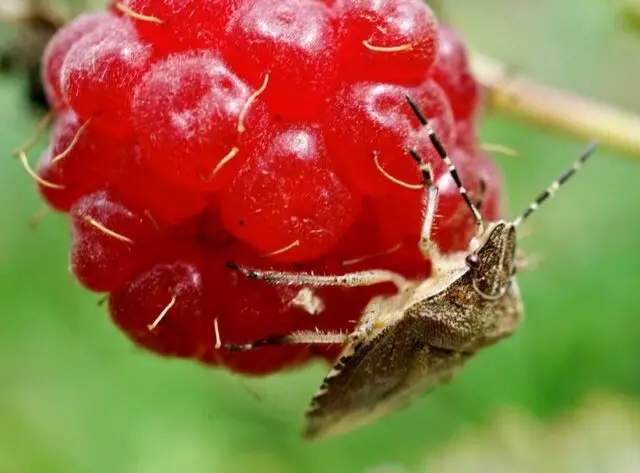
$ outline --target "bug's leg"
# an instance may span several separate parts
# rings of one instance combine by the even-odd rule
[[[431,238],[432,229],[435,217],[439,191],[437,186],[434,185],[431,168],[428,163],[424,163],[421,157],[416,150],[410,149],[409,153],[419,165],[423,180],[423,185],[425,189],[426,211],[422,226],[419,244],[420,250],[425,258],[431,260],[434,264],[441,259],[439,248]]]
[[[217,318],[214,322],[216,338],[216,348],[224,348],[230,351],[247,351],[263,347],[272,346],[279,346],[295,344],[324,345],[343,345],[347,342],[353,343],[357,343],[369,337],[373,330],[379,327],[379,314],[380,306],[375,304],[363,314],[362,321],[351,333],[333,332],[326,332],[315,330],[295,331],[287,335],[273,336],[241,344],[222,343],[217,320]]]
[[[283,336],[277,336],[269,337],[251,342],[242,344],[234,344],[220,343],[219,346],[231,351],[247,351],[269,346],[278,346],[294,344],[330,344],[343,345],[347,340],[349,335],[345,333],[310,331],[299,331]]]
[[[292,273],[276,271],[264,271],[245,268],[238,265],[232,262],[228,262],[229,267],[239,271],[249,278],[259,280],[263,280],[269,283],[283,285],[320,287],[325,286],[360,287],[373,285],[388,282],[395,284],[400,291],[408,286],[409,282],[401,275],[392,271],[382,270],[371,270],[347,273],[343,275],[317,275],[310,273]]]

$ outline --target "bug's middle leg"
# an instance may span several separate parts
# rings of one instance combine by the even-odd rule
[[[220,347],[224,348],[230,351],[248,351],[263,347],[272,346],[279,346],[295,344],[304,344],[343,345],[347,340],[350,334],[334,332],[308,331],[299,331],[286,335],[268,337],[250,342],[241,344],[220,343]]]

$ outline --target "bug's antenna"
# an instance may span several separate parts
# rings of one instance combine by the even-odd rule
[[[537,210],[542,203],[555,195],[556,191],[581,169],[582,165],[592,156],[598,145],[597,141],[593,141],[585,148],[578,159],[556,180],[530,204],[524,212],[513,221],[513,225],[517,227],[521,223]]]
[[[461,181],[456,168],[453,164],[440,140],[424,114],[410,96],[406,95],[406,99],[409,105],[423,127],[425,127],[432,143],[438,154],[444,162],[456,185],[461,196],[473,215],[476,225],[476,234],[479,235],[483,233],[485,227],[483,218],[479,210],[470,199],[467,191]]]

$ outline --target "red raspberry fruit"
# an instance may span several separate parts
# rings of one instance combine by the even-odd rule
[[[244,343],[274,335],[270,323],[277,321],[278,329],[287,333],[300,329],[301,320],[308,319],[311,315],[290,304],[300,289],[286,286],[265,285],[245,277],[236,271],[230,271],[227,264],[230,259],[243,265],[255,266],[261,262],[261,258],[244,245],[237,244],[226,247],[224,251],[210,258],[207,268],[217,274],[206,294],[215,302],[215,307],[208,321],[214,320],[221,340],[227,343]],[[285,368],[289,368],[308,360],[311,355],[309,347],[303,345],[280,347],[268,347],[259,351],[238,352],[216,349],[214,345],[210,345],[208,350],[200,358],[203,362],[223,365],[236,372],[255,375],[265,374]],[[291,269],[285,265],[279,265],[278,269]]]
[[[480,89],[470,70],[467,52],[462,40],[456,32],[447,26],[440,25],[438,30],[439,42],[437,57],[432,74],[434,79],[442,88],[449,98],[454,115],[457,120],[463,120],[469,118],[476,109],[478,104]]]
[[[457,146],[472,153],[472,155],[477,146],[477,129],[475,117],[471,117],[461,120],[457,120],[455,125],[456,129],[456,142]]]
[[[162,355],[187,358],[200,356],[215,343],[214,321],[212,308],[208,304],[210,300],[207,296],[207,253],[196,244],[189,242],[179,244],[172,244],[165,248],[161,256],[151,262],[110,295],[109,306],[113,321],[137,344]]]
[[[87,191],[99,188],[116,180],[126,162],[132,159],[134,152],[134,141],[106,135],[98,131],[92,122],[82,121],[77,117],[73,111],[69,110],[59,113],[51,133],[53,164],[57,169],[65,186],[70,187],[78,187]]]
[[[106,135],[100,132],[91,121],[81,122],[72,110],[65,110],[58,114],[51,133],[51,145],[42,156],[38,168],[38,174],[42,180],[39,187],[46,201],[55,209],[64,212],[68,211],[78,198],[87,193],[99,190],[114,183],[119,177],[123,166],[134,158],[134,141]]]
[[[251,84],[256,87],[266,80],[265,99],[274,115],[318,117],[325,98],[336,85],[336,48],[332,12],[322,3],[315,0],[247,0],[232,17],[226,29],[226,36],[223,45],[224,53],[232,67]]]
[[[182,223],[201,214],[207,205],[207,195],[202,192],[183,186],[162,178],[154,169],[150,169],[140,155],[140,150],[137,151],[122,169],[114,185],[115,191],[128,204],[144,209],[148,216],[157,223],[169,226]]]
[[[338,165],[355,187],[365,193],[381,195],[400,190],[400,186],[388,178],[381,170],[399,180],[415,184],[420,182],[420,172],[414,161],[408,157],[407,150],[418,147],[419,142],[429,140],[425,133],[422,137],[418,135],[419,124],[406,104],[405,95],[409,94],[420,103],[428,117],[433,117],[433,126],[445,144],[451,143],[454,135],[454,122],[446,96],[433,81],[428,80],[419,86],[410,88],[388,83],[358,82],[348,84],[338,90],[334,99],[327,105],[326,122],[329,150],[335,157]],[[429,146],[424,147],[426,160],[442,165],[429,141]]]
[[[80,17],[58,33],[45,53],[43,72],[48,97],[57,114],[50,148],[43,156],[37,170],[40,191],[51,207],[70,212],[72,228],[71,267],[78,281],[93,291],[110,293],[109,309],[114,322],[136,345],[163,356],[189,358],[244,374],[261,375],[296,366],[318,356],[332,361],[341,347],[320,345],[267,347],[245,353],[225,350],[225,343],[242,344],[299,330],[351,331],[371,297],[394,294],[392,283],[360,288],[279,286],[248,278],[228,265],[229,261],[256,269],[334,274],[371,269],[388,269],[413,279],[429,278],[431,266],[418,249],[426,196],[419,169],[409,152],[417,152],[431,167],[440,195],[433,237],[445,253],[466,249],[474,230],[473,220],[439,155],[405,101],[408,93],[426,114],[459,171],[471,198],[481,204],[486,219],[499,217],[500,178],[493,164],[478,151],[475,127],[479,88],[470,73],[463,43],[450,29],[439,26],[430,8],[420,0],[111,0],[109,12]]]
[[[141,20],[137,22],[136,26],[142,38],[153,45],[162,54],[187,50],[213,49],[218,47],[220,39],[232,13],[237,9],[236,0],[126,0],[121,2],[114,2],[112,10],[120,13],[124,11],[148,17],[147,21]]]
[[[335,166],[325,146],[322,130],[319,126],[287,124],[269,128],[252,142],[247,143],[251,153],[242,169],[238,172],[235,183],[222,197],[221,206],[223,223],[230,232],[274,260],[289,261],[301,261],[316,258],[327,252],[347,230],[355,219],[359,206],[359,197],[345,185],[333,170]]]
[[[52,154],[51,145],[44,150],[39,159],[36,171],[38,178],[37,184],[39,192],[47,204],[53,209],[62,212],[68,212],[71,206],[87,191],[81,188],[72,186],[65,186],[61,175],[57,166],[52,163]]]
[[[61,86],[60,82],[62,65],[71,47],[89,32],[93,31],[96,26],[103,26],[114,20],[114,17],[104,12],[82,14],[71,23],[57,32],[51,39],[44,52],[42,60],[42,69],[43,83],[47,99],[52,107],[57,110],[65,108],[65,102],[62,96]]]
[[[244,160],[246,146],[241,146],[238,129],[241,125],[251,134],[264,128],[266,112],[262,101],[253,102],[247,112],[243,112],[252,91],[238,76],[233,73],[217,54],[207,53],[183,53],[171,56],[155,64],[137,87],[133,102],[133,120],[144,158],[148,166],[167,179],[186,186],[212,191],[229,185]]]
[[[70,267],[77,280],[89,289],[98,292],[107,292],[117,289],[130,278],[143,259],[150,251],[149,242],[154,240],[158,230],[146,215],[137,209],[131,209],[119,202],[115,196],[104,190],[85,196],[76,203],[70,212],[72,227],[72,243],[70,261]]]
[[[436,18],[429,7],[421,0],[394,0],[390,1],[368,0],[336,0],[333,4],[333,9],[338,19],[338,43],[340,50],[341,64],[348,76],[360,80],[388,81],[405,84],[420,83],[427,75],[435,59],[438,39]]]
[[[131,130],[131,89],[137,84],[148,67],[153,47],[140,41],[133,26],[123,20],[111,20],[99,25],[91,32],[81,37],[71,48],[67,54],[60,72],[60,84],[65,102],[84,120],[92,119],[95,126],[115,135],[127,135]]]

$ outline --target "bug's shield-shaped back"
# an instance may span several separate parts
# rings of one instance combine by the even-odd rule
[[[312,401],[307,417],[305,436],[310,439],[341,434],[370,423],[374,420],[409,404],[427,390],[450,378],[464,361],[465,357],[457,353],[427,346],[425,336],[425,319],[406,317],[391,329],[385,329],[374,339],[354,347],[351,353],[345,353]]]

